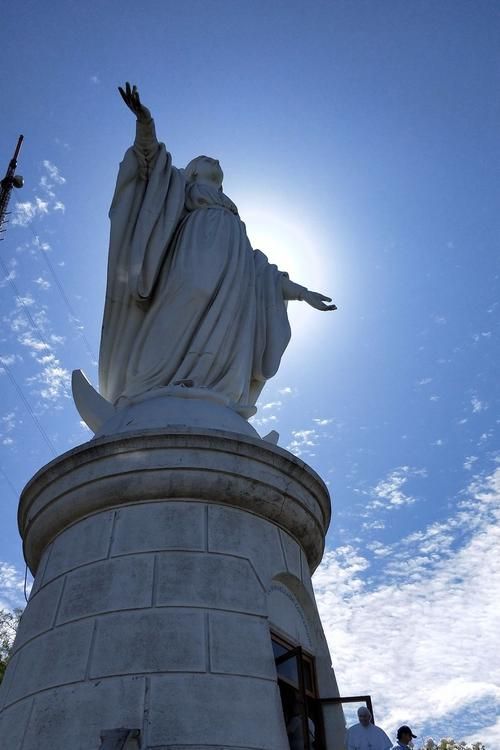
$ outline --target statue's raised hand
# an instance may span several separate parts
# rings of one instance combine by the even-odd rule
[[[314,308],[321,311],[329,311],[336,310],[337,308],[336,304],[328,305],[324,303],[328,302],[332,302],[331,298],[325,296],[320,293],[307,290],[301,294],[301,299]]]
[[[125,89],[118,87],[118,89],[125,103],[136,116],[140,120],[147,120],[151,119],[151,115],[150,110],[141,103],[138,90],[134,84],[131,88],[130,82],[126,82]]]

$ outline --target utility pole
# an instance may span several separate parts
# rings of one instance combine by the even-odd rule
[[[13,187],[17,189],[21,188],[24,183],[23,177],[14,173],[17,166],[17,161],[24,136],[20,134],[12,159],[11,159],[4,178],[0,181],[0,234],[5,233],[6,230],[5,226],[7,222],[8,211],[7,210],[11,192]],[[5,239],[0,236],[0,240]]]

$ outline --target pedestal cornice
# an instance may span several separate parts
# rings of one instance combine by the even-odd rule
[[[330,502],[328,490],[319,476],[302,461],[285,450],[257,439],[216,430],[192,430],[169,428],[168,432],[148,430],[90,441],[69,451],[39,470],[23,490],[19,507],[18,520],[26,560],[32,572],[36,572],[43,551],[56,535],[68,526],[89,515],[119,506],[151,501],[190,500],[230,505],[263,517],[282,527],[298,541],[306,554],[311,571],[320,563],[324,547],[324,540],[330,519]]]

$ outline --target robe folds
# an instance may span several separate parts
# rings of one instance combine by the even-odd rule
[[[250,415],[264,383],[275,374],[291,335],[282,288],[283,274],[258,250],[253,250],[235,206],[220,190],[204,184],[186,183],[183,171],[173,167],[170,154],[160,143],[151,173],[145,178],[140,156],[134,148],[128,150],[121,164],[110,212],[111,228],[106,298],[99,361],[100,392],[107,400],[120,405],[145,394],[180,382],[215,392],[226,404],[245,416]]]

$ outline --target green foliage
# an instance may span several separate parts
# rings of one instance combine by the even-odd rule
[[[9,658],[22,611],[21,609],[16,609],[12,611],[0,609],[0,684],[3,678]]]
[[[485,750],[485,746],[481,743],[468,744],[464,742],[459,742],[448,738],[444,738],[437,742],[431,739],[427,740],[426,744],[421,746],[419,750]]]

